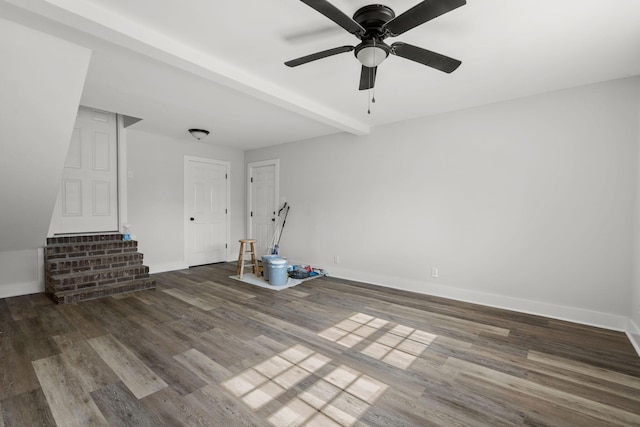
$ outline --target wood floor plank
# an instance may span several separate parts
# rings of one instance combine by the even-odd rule
[[[245,300],[256,297],[255,294],[247,292],[228,286],[222,284],[215,281],[204,281],[194,286],[194,289],[200,292],[213,292],[218,298],[222,298],[233,302]]]
[[[183,342],[176,342],[168,347],[163,347],[163,341],[156,341],[153,336],[146,335],[143,330],[142,334],[135,334],[122,339],[121,342],[135,354],[139,359],[143,363],[155,373],[158,377],[177,391],[182,395],[188,394],[206,385],[204,381],[175,360],[173,356],[179,352],[187,350]]]
[[[37,312],[30,302],[28,295],[23,296],[19,296],[7,298],[6,302],[9,310],[11,314],[12,320],[16,321],[31,318],[37,317]]]
[[[0,337],[2,336],[2,332],[1,325],[6,323],[9,322],[13,321],[13,320],[7,299],[7,298],[3,299],[0,299]]]
[[[44,426],[56,427],[56,423],[54,419],[49,405],[41,389],[37,389],[11,397],[0,402],[0,427]]]
[[[240,401],[233,397],[222,387],[215,385],[207,385],[207,386],[185,397],[186,401],[203,412],[207,413],[215,421],[215,425],[225,426],[252,427],[268,426],[268,423]]]
[[[179,289],[166,289],[161,292],[163,292],[174,297],[194,306],[206,311],[210,310],[216,307],[218,305],[206,301],[201,298],[191,295]]]
[[[0,301],[0,427],[19,425],[103,425],[230,426],[339,425],[379,427],[404,426],[640,426],[640,358],[623,333],[541,317],[325,276],[278,292],[229,279],[235,272],[235,263],[221,263],[153,275],[158,290],[59,306],[40,294]]]
[[[216,384],[226,379],[233,374],[227,369],[196,349],[191,349],[183,353],[173,356],[176,360],[192,372],[209,384]]]
[[[26,336],[22,335],[18,327],[17,322],[9,322],[2,325],[3,329],[3,333],[0,337],[0,380],[0,400],[13,396],[19,395],[29,391],[37,390],[40,386],[32,366],[30,354],[27,349],[28,345]]]
[[[98,408],[90,397],[88,391],[83,388],[83,383],[72,368],[66,364],[62,356],[57,355],[32,362],[37,376],[56,423],[60,425],[78,427],[90,425],[103,426],[109,425]]]
[[[82,309],[78,305],[72,304],[66,304],[57,307],[57,311],[71,324],[73,325],[75,330],[82,334],[86,338],[91,338],[101,336],[107,334],[107,330],[103,328],[97,317],[94,317],[89,315],[85,315]]]
[[[206,408],[202,408],[199,404],[193,404],[185,400],[185,398],[171,388],[165,388],[146,397],[141,400],[161,421],[163,425],[168,426],[210,427],[215,426],[217,421],[210,415]]]
[[[60,351],[49,332],[49,328],[43,324],[42,320],[38,316],[25,318],[15,322],[16,330],[15,340],[23,344],[31,361],[47,357],[52,355],[59,354]]]
[[[418,321],[419,324],[427,325],[432,324],[438,325],[439,328],[461,333],[470,333],[476,335],[482,333],[486,333],[501,336],[508,336],[510,331],[506,328],[502,328],[457,318],[451,316],[428,312],[410,307],[404,307],[397,304],[393,304],[374,302],[368,306],[373,310],[392,316],[402,316],[403,319],[412,319],[411,323]],[[403,320],[398,321],[403,323]]]
[[[567,408],[572,408],[588,416],[602,421],[631,426],[640,425],[640,414],[636,414],[615,408],[565,392],[532,382],[522,378],[518,378],[469,362],[451,358],[445,363],[449,368],[456,369],[465,375],[480,379],[487,383],[514,393],[524,393],[535,398]]]
[[[90,393],[92,397],[110,425],[114,426],[131,427],[156,427],[162,425],[160,419],[132,394],[130,390],[121,382],[117,382]]]
[[[90,392],[97,390],[119,381],[118,377],[113,371],[89,344],[79,331],[66,334],[54,336],[53,338],[62,352],[61,356],[66,365],[72,368],[84,385],[83,388]]]
[[[64,315],[59,311],[55,305],[46,305],[48,306],[39,307],[37,311],[38,324],[37,327],[41,329],[47,336],[59,335],[71,332],[75,330],[75,326],[66,319]]]
[[[548,365],[561,368],[570,371],[583,374],[629,387],[635,389],[640,389],[640,378],[596,367],[580,362],[574,361],[564,358],[546,354],[535,351],[529,351],[527,358],[530,360],[539,362]],[[640,401],[640,394],[637,396]]]
[[[138,399],[142,398],[159,390],[168,386],[165,382],[140,360],[136,355],[117,340],[111,335],[104,336],[90,339],[88,342],[98,354]]]

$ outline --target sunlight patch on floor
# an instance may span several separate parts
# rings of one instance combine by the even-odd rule
[[[384,391],[389,387],[385,384],[344,365],[340,365],[290,401],[268,419],[275,426],[321,425],[326,426],[336,425],[345,427],[354,425],[358,420]]]
[[[304,390],[299,393],[279,409],[269,416],[268,421],[275,426],[352,426],[387,389],[387,385],[346,365],[341,365],[335,367]],[[259,363],[222,383],[223,386],[253,410],[259,410],[330,363],[333,360],[301,345],[296,345]]]
[[[415,360],[421,355],[437,336],[430,333],[400,324],[396,324],[360,352],[375,359],[404,370],[408,369]],[[363,313],[356,314],[318,333],[319,336],[349,348],[353,347],[378,331],[389,325],[389,321],[371,316]]]

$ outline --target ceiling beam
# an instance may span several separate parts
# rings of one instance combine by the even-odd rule
[[[153,29],[87,1],[57,0],[4,0],[9,3],[125,48],[171,65],[242,93],[348,133],[356,135],[364,135],[370,132],[369,125],[296,93],[287,88],[275,84],[263,78],[217,58],[208,53],[181,42]]]

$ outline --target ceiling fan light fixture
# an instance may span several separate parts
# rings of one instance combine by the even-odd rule
[[[356,57],[363,66],[371,68],[377,67],[379,65],[388,57],[389,53],[389,49],[387,47],[385,50],[386,45],[382,44],[368,44],[366,45],[362,45],[361,49],[357,49],[355,53]]]
[[[200,140],[204,138],[210,133],[208,130],[198,129],[189,129],[189,132],[195,139]]]

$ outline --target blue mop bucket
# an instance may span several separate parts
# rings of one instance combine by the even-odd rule
[[[271,286],[282,286],[287,284],[288,277],[287,273],[288,265],[288,260],[285,258],[272,258],[267,260],[269,267],[269,282]]]
[[[269,277],[270,267],[268,262],[271,258],[272,259],[280,257],[276,254],[270,254],[268,255],[264,255],[262,256],[263,276],[265,281],[269,281]]]

